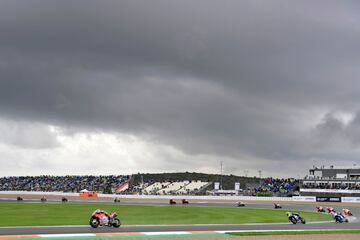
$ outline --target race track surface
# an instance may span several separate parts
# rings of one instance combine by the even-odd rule
[[[184,231],[225,231],[248,230],[282,230],[305,229],[360,229],[360,222],[356,218],[349,223],[337,224],[333,222],[301,224],[294,225],[289,223],[281,224],[233,224],[219,225],[215,224],[207,225],[122,225],[119,229],[105,227],[94,229],[88,226],[64,226],[42,227],[0,227],[0,235],[18,235],[41,234],[61,234],[84,233],[118,232],[161,232]],[[299,210],[314,211],[315,206],[320,204],[296,203],[291,202],[287,203],[282,203],[283,209],[286,209],[294,211]],[[203,206],[226,207],[235,207],[235,202],[191,202],[190,205]],[[135,200],[123,201],[118,205],[168,205],[164,202],[139,202]],[[246,207],[253,208],[273,208],[273,203],[267,202],[246,202]],[[360,205],[354,205],[350,206],[345,206],[353,212],[355,216],[360,216]],[[87,201],[73,201],[65,204],[75,204],[88,203]],[[339,211],[343,207],[338,203],[336,207]],[[52,200],[45,204],[51,204],[57,202]],[[9,201],[9,199],[3,199],[0,201]],[[37,200],[25,200],[28,201],[39,201]],[[106,202],[113,204],[110,200]],[[330,204],[322,204],[326,206]],[[103,203],[107,201],[100,202]]]
[[[162,232],[185,231],[225,231],[248,230],[283,230],[306,229],[359,229],[360,225],[357,223],[340,224],[330,223],[315,223],[313,224],[298,225],[288,224],[262,224],[240,225],[190,225],[146,226],[122,226],[118,229],[112,228],[103,228],[93,229],[87,226],[75,226],[53,227],[24,227],[4,228],[0,228],[1,235],[18,235],[41,234],[55,234],[88,233],[111,232]]]

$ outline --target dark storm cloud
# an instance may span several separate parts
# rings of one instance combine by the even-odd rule
[[[356,112],[360,86],[358,82],[360,57],[358,3],[349,1],[304,1],[293,3],[286,1],[56,1],[11,1],[0,1],[0,113],[3,118],[36,121],[84,131],[118,131],[148,137],[153,141],[172,145],[192,154],[208,154],[239,159],[230,165],[241,166],[250,157],[258,160],[253,165],[267,167],[279,162],[310,161],[314,158],[329,158],[334,161],[342,154],[317,150],[318,144],[328,144],[317,140],[342,130],[342,124],[329,117],[320,121],[328,112],[339,111]],[[351,162],[353,157],[342,155]],[[351,123],[357,126],[358,120]]]

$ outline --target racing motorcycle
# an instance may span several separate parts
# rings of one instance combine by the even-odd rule
[[[306,223],[305,219],[300,216],[299,214],[293,213],[287,213],[289,221],[293,223],[294,224],[300,223],[304,224]]]
[[[245,207],[245,203],[243,202],[238,202],[236,203],[237,207]]]
[[[353,216],[352,212],[348,209],[342,209],[344,215],[347,216]]]
[[[327,207],[326,209],[329,214],[331,214],[335,212],[335,209],[332,207]]]
[[[335,212],[332,214],[335,221],[335,223],[348,223],[349,221],[345,216],[340,213],[335,213]]]
[[[325,210],[322,206],[317,206],[316,209],[317,212],[323,212],[324,214]]]
[[[104,226],[111,227],[119,228],[121,226],[121,222],[117,216],[117,213],[114,212],[114,213],[107,215],[102,211],[98,211],[98,210],[94,212],[91,217],[89,223],[92,228],[96,228],[100,226]]]
[[[276,203],[274,203],[274,209],[281,209],[282,207],[280,204]]]

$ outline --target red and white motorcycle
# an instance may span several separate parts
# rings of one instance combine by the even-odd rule
[[[105,211],[99,210],[95,210],[91,216],[89,223],[91,227],[96,228],[100,226],[104,226],[111,227],[119,228],[121,226],[121,222],[117,216],[117,213],[115,212],[111,214],[107,214]]]

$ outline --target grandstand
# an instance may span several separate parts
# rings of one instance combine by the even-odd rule
[[[214,183],[222,181],[221,191],[226,190],[233,192],[235,183],[244,187],[249,186],[260,186],[260,178],[255,178],[230,175],[226,175],[195,173],[184,172],[181,173],[135,174],[131,175],[87,176],[30,176],[8,177],[0,178],[0,191],[27,191],[50,192],[79,192],[84,189],[98,193],[119,194],[133,194],[156,195],[195,195],[218,194],[214,190]],[[253,193],[252,188],[247,193]]]
[[[210,182],[203,182],[199,180],[197,181],[193,181],[189,182],[189,183],[179,190],[178,191],[179,194],[189,194],[200,191],[203,188],[209,185],[209,184],[213,184]]]
[[[187,181],[167,182],[156,182],[145,187],[142,192],[144,194],[151,194],[170,195],[170,194],[177,195],[183,195],[194,194],[199,191],[204,187],[209,185],[212,182],[193,181],[185,180]]]
[[[162,195],[236,195],[259,196],[269,197],[274,196],[281,197],[300,196],[333,197],[360,197],[360,167],[336,167],[332,166],[328,167],[323,166],[319,167],[314,167],[309,170],[309,174],[301,180],[290,178],[285,179],[273,178],[265,178],[261,179],[254,177],[247,177],[228,175],[208,174],[191,172],[144,174],[97,176],[30,176],[4,177],[0,178],[0,191],[24,191],[47,192],[79,192],[84,189],[98,193],[121,194]]]
[[[111,193],[118,189],[121,185],[130,180],[131,176],[127,175],[119,175],[97,176],[86,175],[84,176],[48,176],[28,176],[10,177],[6,177],[0,178],[0,191],[33,191],[56,192],[79,192],[84,189],[92,191],[100,192],[105,193]]]
[[[176,195],[180,194],[181,195],[193,194],[199,190],[203,187],[209,184],[209,182],[193,181],[185,180],[187,181],[169,182],[157,182],[149,184],[144,184],[144,186],[141,193],[147,195],[168,195],[172,194]]]
[[[349,196],[356,197],[360,196],[360,167],[355,166],[351,167],[339,167],[331,166],[327,167],[323,166],[319,167],[313,166],[309,171],[309,175],[306,176],[302,181],[300,189],[300,194],[304,196],[332,197],[336,197]]]
[[[261,185],[259,186],[254,189],[256,193],[257,196],[270,196],[287,197],[291,196],[298,195],[299,185],[299,180],[292,178],[283,179],[273,178],[265,178],[267,179],[263,179]]]
[[[249,177],[230,175],[210,174],[191,172],[179,172],[175,173],[140,173],[132,175],[132,183],[133,187],[139,190],[138,193],[141,194],[147,194],[150,192],[141,190],[145,188],[139,186],[148,186],[157,182],[162,183],[169,182],[167,183],[178,182],[187,182],[190,184],[178,190],[178,194],[185,194],[185,192],[189,192],[189,194],[203,195],[210,191],[214,190],[214,183],[222,180],[222,184],[221,188],[224,190],[234,190],[235,183],[239,183],[243,189],[247,189],[250,185],[252,189],[254,185],[257,187],[261,184],[261,179],[256,177]]]
[[[177,194],[180,189],[184,187],[188,184],[188,181],[181,181],[179,182],[173,182],[168,185],[164,188],[159,191],[160,194],[168,195],[171,194]]]
[[[163,189],[167,187],[170,183],[171,182],[156,182],[152,184],[145,184],[147,185],[146,187],[142,189],[142,193],[145,194],[151,194],[155,195],[156,194]]]

